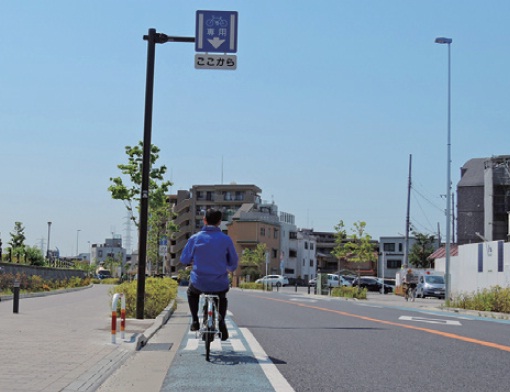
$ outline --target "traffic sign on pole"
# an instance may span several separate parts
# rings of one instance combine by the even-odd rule
[[[237,31],[238,11],[196,11],[196,29],[195,46],[196,52],[217,53],[237,53]]]

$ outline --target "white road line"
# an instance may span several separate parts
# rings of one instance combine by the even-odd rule
[[[230,339],[230,342],[232,346],[233,351],[238,352],[244,352],[248,350],[246,348],[240,339]]]
[[[280,373],[275,365],[274,365],[258,342],[248,329],[244,328],[240,328],[241,332],[245,338],[255,357],[260,365],[266,376],[276,392],[294,392],[294,390],[284,377]]]
[[[461,326],[460,322],[456,320],[434,319],[425,318],[419,317],[404,316],[400,316],[399,318],[400,320],[411,321],[415,321],[427,323],[438,324],[446,325]]]

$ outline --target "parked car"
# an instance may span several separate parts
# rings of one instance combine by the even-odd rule
[[[441,299],[445,299],[445,286],[444,277],[441,275],[422,274],[419,278],[419,282],[416,288],[416,296],[419,298],[431,297],[435,297]]]
[[[353,282],[356,277],[357,276],[349,275],[341,275],[342,278],[350,283],[351,287]]]
[[[289,285],[289,281],[287,277],[280,275],[268,275],[256,280],[255,283],[260,283],[279,287]]]
[[[322,276],[323,282],[323,286],[332,287],[346,286],[350,286],[353,284],[348,280],[343,277],[343,276],[335,274],[327,274],[327,278],[323,277]],[[315,287],[317,278],[314,278],[309,281],[309,286],[314,287]]]
[[[97,273],[97,278],[101,280],[104,279],[112,278],[111,272],[108,270],[99,270]]]
[[[353,282],[353,287],[358,287],[365,288],[369,291],[380,291],[383,286],[383,284],[375,277],[361,277],[359,278],[355,278]],[[392,291],[390,287],[386,285],[384,287],[385,293],[391,292]]]
[[[378,278],[378,281],[382,284],[384,284],[385,289],[385,293],[394,292],[395,286],[395,279],[391,279],[387,278],[383,279],[384,278]]]

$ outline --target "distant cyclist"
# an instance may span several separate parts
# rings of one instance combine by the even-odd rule
[[[228,273],[235,271],[238,265],[238,257],[231,239],[228,235],[224,234],[219,227],[222,219],[222,211],[207,209],[204,219],[204,225],[201,231],[190,237],[183,251],[180,259],[181,263],[188,265],[193,264],[190,276],[190,282],[187,292],[189,306],[192,318],[191,331],[196,331],[200,329],[198,317],[200,294],[205,293],[219,295],[219,312],[220,316],[219,329],[222,335],[222,340],[228,340],[228,331],[226,327],[225,320],[227,309],[227,300],[226,295],[230,285]]]

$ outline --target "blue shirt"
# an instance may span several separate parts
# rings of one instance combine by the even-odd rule
[[[190,237],[184,249],[180,258],[181,263],[188,265],[193,262],[192,270],[190,276],[191,284],[199,290],[205,292],[219,292],[227,290],[229,287],[228,270],[232,272],[238,267],[238,256],[235,250],[234,245],[230,237],[222,232],[218,226],[204,226],[201,231]]]

